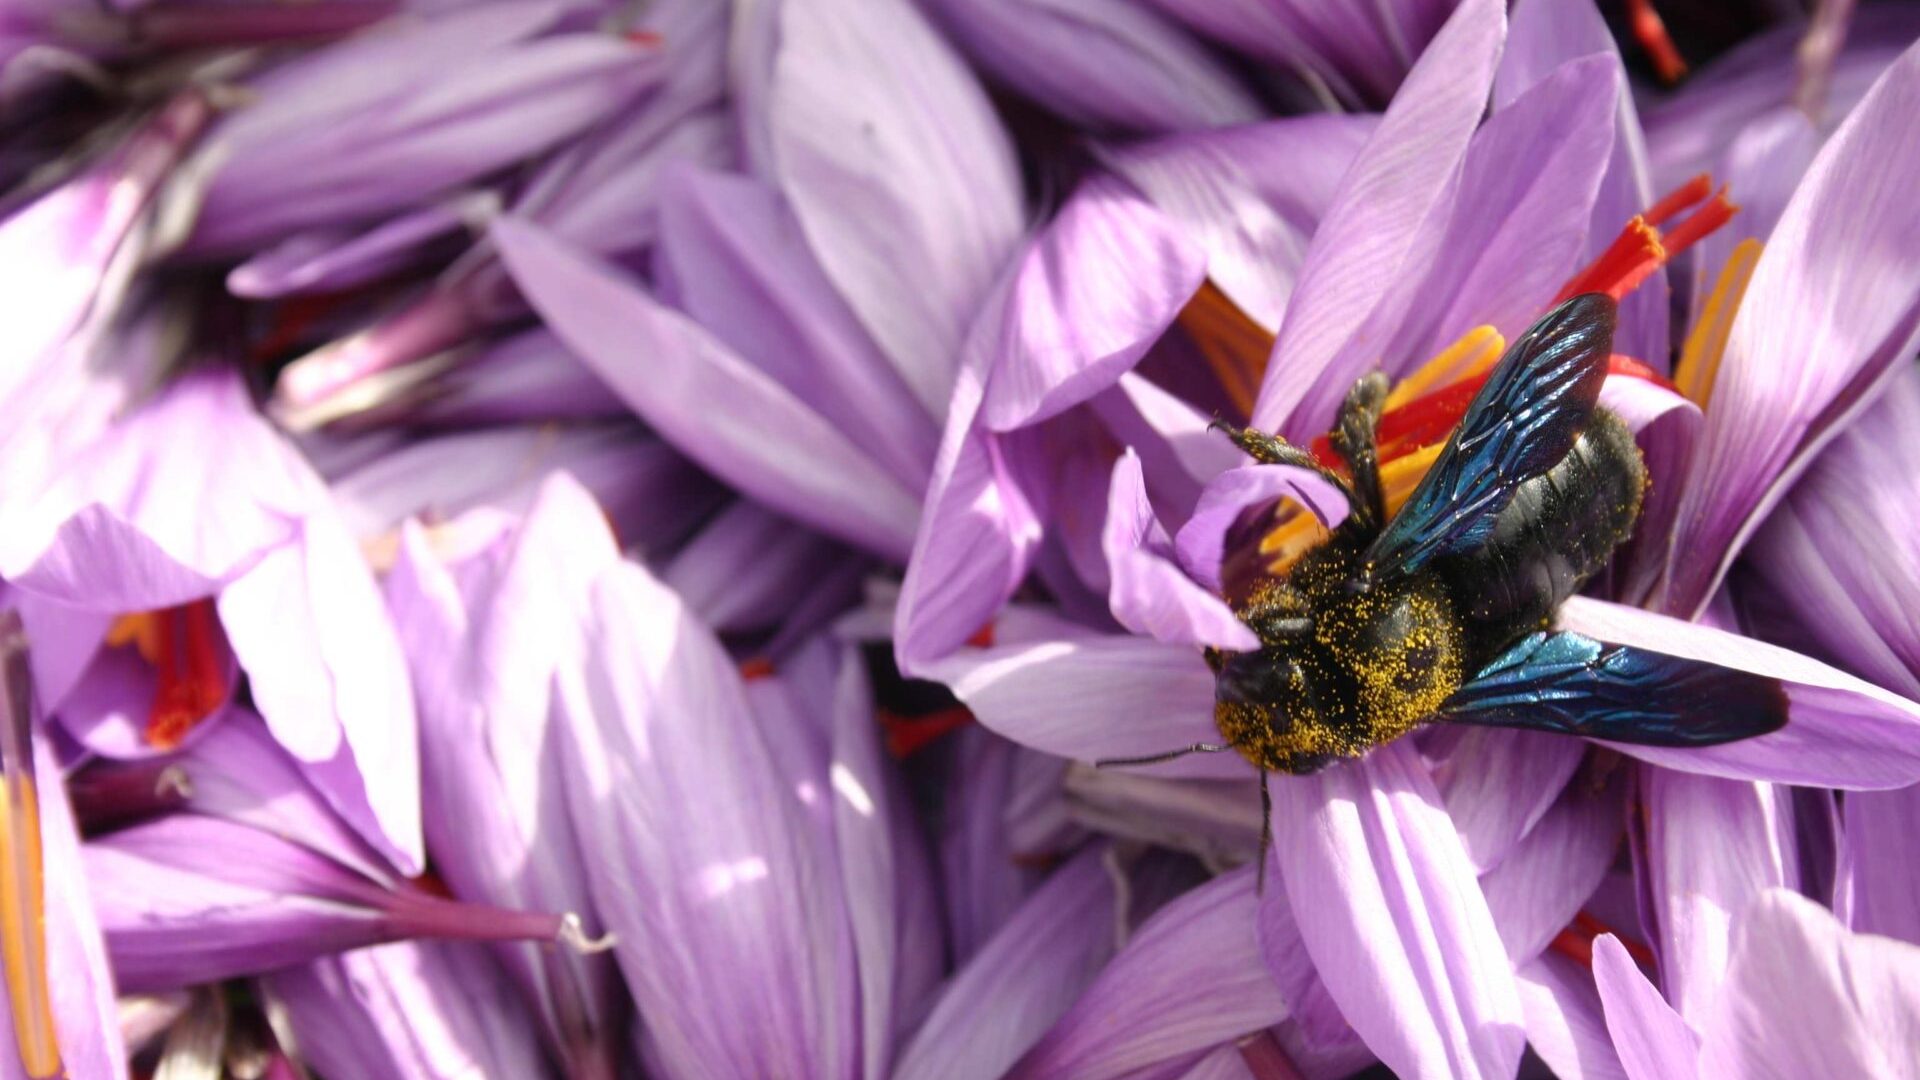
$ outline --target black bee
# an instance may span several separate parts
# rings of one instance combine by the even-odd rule
[[[1206,654],[1217,676],[1215,718],[1225,744],[1201,744],[1158,756],[1100,764],[1143,764],[1194,752],[1239,751],[1265,773],[1307,774],[1437,721],[1533,729],[1650,745],[1699,747],[1775,731],[1787,718],[1785,693],[1774,679],[1552,630],[1556,609],[1602,567],[1635,526],[1647,481],[1644,463],[1625,423],[1596,404],[1611,347],[1616,304],[1603,294],[1568,299],[1535,323],[1501,358],[1429,471],[1396,516],[1387,518],[1374,436],[1389,384],[1378,372],[1358,381],[1343,404],[1331,442],[1350,467],[1351,481],[1273,435],[1227,428],[1231,439],[1257,461],[1314,468],[1346,492],[1350,513],[1325,541],[1300,556],[1284,576],[1263,576],[1235,600],[1235,612],[1261,640],[1258,651]]]

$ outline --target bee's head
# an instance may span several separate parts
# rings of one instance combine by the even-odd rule
[[[1217,667],[1215,721],[1226,740],[1251,762],[1264,769],[1304,775],[1319,770],[1339,755],[1333,734],[1315,703],[1317,691],[1308,677],[1302,654],[1310,639],[1293,648],[1283,644],[1245,653],[1223,654]]]

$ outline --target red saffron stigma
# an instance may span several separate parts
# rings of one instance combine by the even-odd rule
[[[1693,178],[1654,204],[1645,214],[1634,216],[1610,246],[1584,269],[1575,275],[1556,297],[1555,304],[1589,291],[1604,293],[1619,301],[1659,269],[1707,235],[1726,225],[1740,208],[1729,200],[1725,186],[1707,198],[1702,191],[1712,183],[1705,175]],[[1705,199],[1705,204],[1663,233],[1654,228],[1688,207]]]
[[[990,621],[981,627],[966,640],[966,644],[979,648],[988,648],[994,644],[994,624]]]
[[[1687,72],[1687,67],[1651,0],[1626,0],[1627,14],[1632,34],[1644,50],[1661,80],[1671,85]]]
[[[897,760],[910,756],[950,732],[974,722],[972,713],[963,706],[953,706],[933,712],[911,716],[904,716],[883,707],[876,710],[876,716],[884,731],[888,752]]]
[[[1702,173],[1691,178],[1656,202],[1641,215],[1650,225],[1661,226],[1681,211],[1706,199],[1713,192],[1710,174]]]
[[[1728,198],[1727,190],[1723,185],[1705,205],[1662,235],[1662,241],[1667,250],[1669,259],[1687,250],[1701,239],[1726,225],[1740,208]]]
[[[770,658],[763,656],[755,656],[741,662],[739,666],[739,672],[744,681],[753,681],[771,677],[777,672]]]
[[[154,662],[157,683],[145,734],[148,743],[160,749],[176,748],[193,728],[226,701],[227,688],[217,645],[218,630],[212,600],[205,599],[151,613],[158,646]]]
[[[626,31],[622,36],[626,41],[635,44],[654,47],[664,46],[664,36],[655,31],[637,28]]]
[[[1613,934],[1634,961],[1643,968],[1651,970],[1656,966],[1655,956],[1645,944],[1626,937],[1583,909],[1575,916],[1574,921],[1554,938],[1549,947],[1588,968],[1592,968],[1593,942],[1601,934]]]

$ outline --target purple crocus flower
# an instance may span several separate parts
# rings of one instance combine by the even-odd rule
[[[1399,372],[1484,322],[1506,336],[1532,320],[1586,253],[1605,245],[1589,235],[1599,199],[1628,199],[1634,185],[1607,183],[1609,170],[1637,168],[1620,147],[1618,64],[1604,38],[1574,36],[1521,8],[1505,58],[1497,6],[1467,3],[1442,30],[1360,152],[1319,224],[1281,317],[1273,356],[1249,406],[1253,421],[1303,439],[1323,430],[1350,381],[1376,363]],[[1159,320],[1140,320],[1132,347],[1075,338],[1035,380],[1005,330],[1033,319],[1014,303],[986,317],[984,359],[964,372],[896,623],[903,664],[946,681],[987,725],[1030,745],[1083,759],[1138,756],[1212,740],[1212,680],[1193,645],[1233,645],[1220,601],[1180,581],[1179,551],[1150,524],[1154,490],[1147,451],[1122,462],[1108,507],[1108,600],[1120,624],[1161,634],[1167,645],[1095,631],[1031,635],[994,611],[1037,561],[1048,533],[1094,513],[1030,483],[1019,459],[1024,427],[1093,396],[1148,347],[1192,292],[1177,273],[1165,275]],[[1273,853],[1284,887],[1262,902],[1259,922],[1270,969],[1310,1030],[1330,1034],[1307,999],[1288,991],[1287,956],[1302,942],[1333,1006],[1398,1071],[1509,1074],[1529,1018],[1513,973],[1547,942],[1504,943],[1488,882],[1474,886],[1475,867],[1499,873],[1502,851],[1537,828],[1580,759],[1577,745],[1517,754],[1502,786],[1438,785],[1440,745],[1402,743],[1275,788]],[[1656,492],[1667,486],[1673,503],[1648,513],[1620,594],[1685,617],[1699,613],[1739,544],[1792,476],[1911,348],[1915,243],[1900,199],[1877,193],[1905,172],[1903,141],[1873,136],[1908,113],[1920,61],[1912,52],[1895,64],[1826,146],[1775,227],[1738,314],[1722,303],[1718,375],[1700,346],[1682,352],[1681,385],[1711,385],[1712,402],[1696,440],[1675,445],[1677,418],[1654,430],[1655,409],[1631,398],[1616,407],[1646,430]],[[1561,623],[1612,641],[1784,678],[1794,714],[1776,735],[1698,752],[1619,747],[1665,767],[1732,779],[1873,788],[1912,783],[1920,707],[1817,663],[1717,629],[1622,605],[1584,599],[1566,605]],[[1269,484],[1224,473],[1198,502],[1236,507],[1281,493],[1278,470]],[[1661,928],[1680,980],[1706,968],[1671,936],[1694,924],[1671,909]],[[1245,775],[1240,762],[1197,758],[1160,767],[1189,776]],[[992,617],[993,646],[952,651]],[[1714,818],[1689,811],[1658,818],[1697,831]],[[1137,268],[1178,268],[1174,254],[1135,259]],[[1664,865],[1683,867],[1692,848],[1667,846]],[[1479,125],[1489,87],[1504,106]],[[1499,752],[1516,738],[1503,733],[1476,751]],[[1845,314],[1807,296],[1849,298]],[[1075,237],[1070,206],[1053,235]]]

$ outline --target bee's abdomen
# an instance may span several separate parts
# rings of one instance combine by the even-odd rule
[[[1498,517],[1486,546],[1454,561],[1444,570],[1477,652],[1497,650],[1522,634],[1542,627],[1561,604],[1606,564],[1614,549],[1630,535],[1640,510],[1646,479],[1644,464],[1627,426],[1609,411],[1598,409],[1568,454],[1551,471],[1522,485]]]

